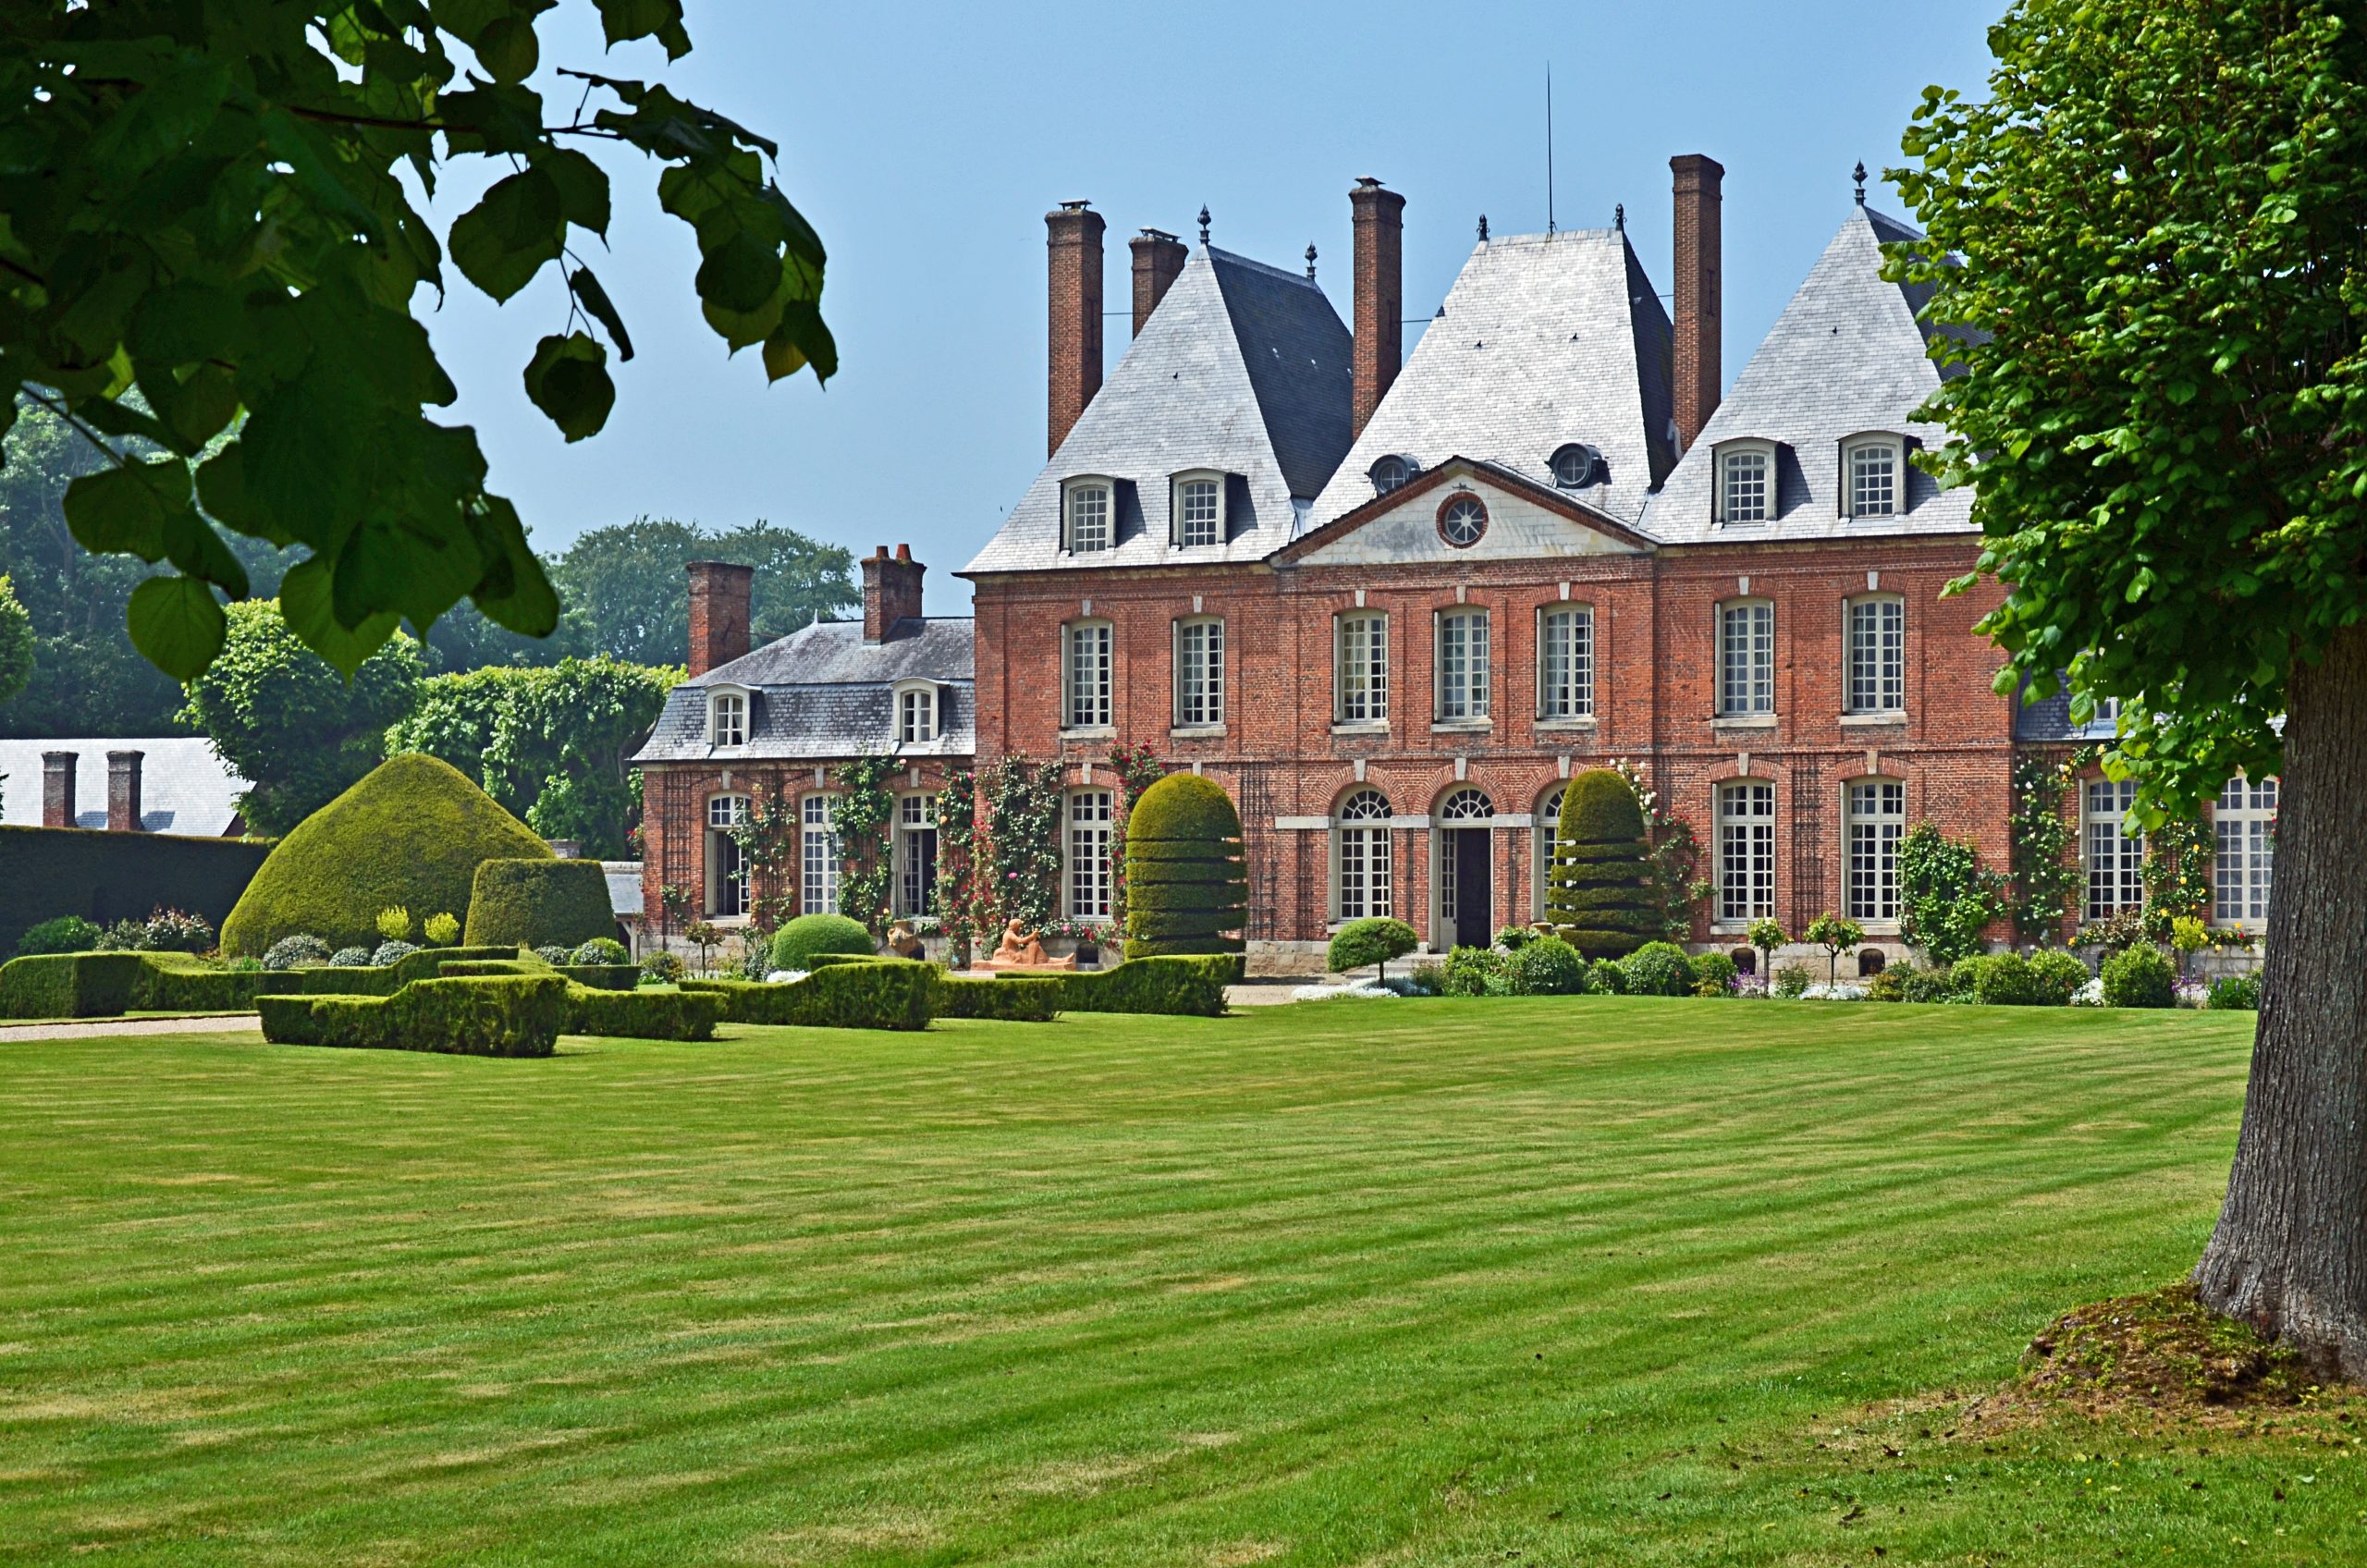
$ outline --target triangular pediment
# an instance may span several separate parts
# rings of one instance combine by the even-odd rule
[[[1282,551],[1280,560],[1305,566],[1384,565],[1419,561],[1459,562],[1547,559],[1643,553],[1652,548],[1649,539],[1584,503],[1581,493],[1545,488],[1492,464],[1456,456],[1385,496],[1379,496]],[[1451,543],[1446,521],[1458,502],[1468,499],[1484,508],[1484,527],[1469,544]]]

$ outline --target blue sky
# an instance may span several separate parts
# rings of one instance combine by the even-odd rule
[[[644,512],[725,525],[764,518],[856,549],[907,541],[928,566],[931,613],[961,613],[968,586],[951,576],[992,531],[1044,460],[1044,213],[1061,199],[1089,198],[1109,221],[1107,305],[1125,308],[1127,239],[1147,224],[1189,236],[1205,202],[1217,246],[1294,268],[1310,240],[1336,310],[1349,317],[1349,184],[1370,173],[1405,195],[1406,315],[1428,316],[1469,251],[1480,213],[1499,235],[1545,227],[1543,73],[1554,76],[1556,214],[1564,227],[1600,227],[1624,201],[1632,241],[1662,290],[1670,285],[1669,155],[1704,151],[1725,165],[1725,374],[1737,373],[1847,210],[1851,164],[1895,165],[1900,133],[1927,82],[1976,89],[1988,68],[1983,36],[2003,1],[1422,6],[1367,4],[835,6],[689,0],[693,53],[669,67],[652,44],[603,53],[590,5],[564,5],[542,22],[544,63],[650,77],[779,141],[781,184],[819,229],[831,254],[824,309],[841,349],[841,372],[825,390],[806,375],[767,387],[752,350],[730,360],[695,311],[692,237],[656,205],[653,168],[615,155],[611,251],[585,252],[622,311],[640,353],[617,370],[619,399],[604,433],[570,447],[525,400],[519,376],[534,339],[563,321],[564,288],[553,272],[500,309],[454,275],[429,327],[492,462],[494,486],[516,499],[541,548]],[[449,181],[434,207],[445,222],[465,207],[476,182]],[[1110,364],[1124,349],[1127,322],[1107,324]]]

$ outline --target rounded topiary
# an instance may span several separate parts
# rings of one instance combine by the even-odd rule
[[[298,932],[280,938],[273,943],[262,959],[264,969],[274,972],[290,970],[302,966],[327,963],[333,955],[328,944],[316,936]]]
[[[575,965],[618,965],[631,962],[630,956],[624,945],[612,937],[601,937],[586,941],[575,949],[566,961]]]
[[[772,959],[774,969],[805,971],[812,969],[811,958],[818,953],[876,954],[877,945],[870,931],[858,921],[839,914],[816,913],[794,916],[773,936]]]
[[[1664,940],[1645,943],[1620,962],[1625,983],[1625,995],[1680,997],[1691,995],[1696,975],[1691,960],[1682,948]]]
[[[2103,999],[2106,1006],[2120,1008],[2166,1008],[2174,1005],[2176,998],[2176,972],[2170,957],[2151,943],[2138,943],[2105,960],[2100,973]]]
[[[605,872],[597,861],[545,858],[487,859],[476,868],[463,940],[466,946],[528,948],[546,944],[569,949],[615,929],[615,919]]]
[[[370,967],[372,962],[372,949],[357,945],[339,949],[328,959],[332,967]]]
[[[1615,771],[1599,769],[1577,774],[1564,789],[1548,880],[1548,918],[1559,933],[1588,959],[1616,958],[1631,953],[1660,934],[1662,918],[1653,888],[1643,812],[1632,787]]]
[[[272,851],[221,928],[222,949],[229,955],[263,954],[283,937],[303,932],[322,936],[337,946],[377,944],[376,913],[392,905],[466,913],[476,869],[483,861],[504,858],[553,858],[542,840],[457,769],[433,757],[409,753],[391,758],[300,824]]]
[[[390,968],[420,950],[417,945],[399,939],[390,939],[381,944],[371,956],[370,962],[373,967]]]
[[[1164,776],[1145,790],[1129,809],[1125,827],[1126,958],[1244,951],[1247,888],[1243,855],[1243,831],[1238,813],[1225,790],[1212,780],[1186,772]]]
[[[1506,966],[1518,993],[1532,996],[1580,995],[1587,989],[1588,965],[1581,954],[1567,941],[1556,936],[1532,936],[1512,950]]]
[[[1385,976],[1385,962],[1415,951],[1419,940],[1410,925],[1392,918],[1377,917],[1349,921],[1332,937],[1327,954],[1327,969],[1333,973],[1342,973],[1369,965],[1378,965]]]

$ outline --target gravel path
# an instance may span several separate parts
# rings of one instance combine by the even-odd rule
[[[260,1026],[254,1013],[179,1018],[127,1018],[8,1023],[0,1023],[0,1044],[20,1039],[65,1039],[131,1035],[253,1032]]]

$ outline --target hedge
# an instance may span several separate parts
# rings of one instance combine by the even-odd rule
[[[1159,956],[1128,960],[1109,970],[1083,972],[1054,977],[1062,987],[1061,1011],[1076,1012],[1164,1014],[1214,1017],[1225,1012],[1224,986],[1240,980],[1245,960],[1237,954]],[[1024,977],[1015,975],[997,980],[998,985],[1018,985]]]
[[[227,971],[183,953],[87,952],[21,958],[0,966],[0,1018],[114,1017],[131,1011],[240,1011],[252,1007],[259,994],[298,991],[302,986],[297,972]]]
[[[1136,961],[1167,954],[1240,952],[1247,919],[1242,825],[1227,791],[1212,780],[1186,772],[1162,777],[1146,789],[1129,810],[1125,830],[1126,960]]]
[[[571,949],[598,937],[612,936],[616,924],[605,872],[597,861],[552,859],[547,857],[486,860],[476,865],[462,939],[470,945],[563,946]]]
[[[555,975],[456,977],[413,981],[388,997],[329,996],[267,996],[258,998],[264,1038],[274,1043],[424,1051],[497,1057],[548,1057],[570,1014],[567,982]]]
[[[641,981],[641,970],[636,964],[572,964],[554,966],[557,973],[574,983],[594,989],[626,992],[635,989]]]
[[[867,957],[877,955],[877,944],[863,923],[843,915],[818,913],[792,917],[774,935],[770,951],[774,968],[783,970],[810,971],[816,957],[824,953],[841,953]]]
[[[386,967],[321,966],[285,972],[300,981],[300,991],[313,995],[390,995],[411,981],[441,977],[448,963],[515,962],[520,956],[518,949],[507,947],[424,949]]]
[[[0,887],[8,890],[0,902],[0,954],[14,953],[23,934],[36,924],[63,915],[77,915],[104,926],[123,919],[144,919],[161,906],[202,915],[219,930],[273,849],[269,841],[0,825]]]
[[[1067,983],[1063,978],[1014,975],[1005,979],[941,976],[936,990],[936,1016],[1041,1023],[1052,1021],[1061,1007]]]
[[[1606,768],[1580,772],[1564,790],[1548,880],[1548,918],[1558,933],[1589,960],[1623,957],[1660,935],[1662,916],[1652,887],[1644,817],[1633,790],[1621,775]]]
[[[570,984],[567,988],[568,1011],[564,1032],[570,1035],[684,1041],[708,1041],[728,1010],[728,999],[708,993],[658,990],[630,992]]]
[[[723,980],[684,980],[683,991],[716,993],[726,998],[731,1023],[913,1031],[926,1028],[932,1015],[939,973],[935,965],[919,961],[888,960],[876,962],[831,964],[813,972],[801,981],[781,984]]]
[[[435,758],[407,753],[391,758],[297,827],[270,854],[220,928],[224,952],[259,956],[282,937],[308,932],[335,947],[376,944],[375,915],[388,906],[468,916],[476,868],[484,860],[555,859],[541,839],[459,771]]]

